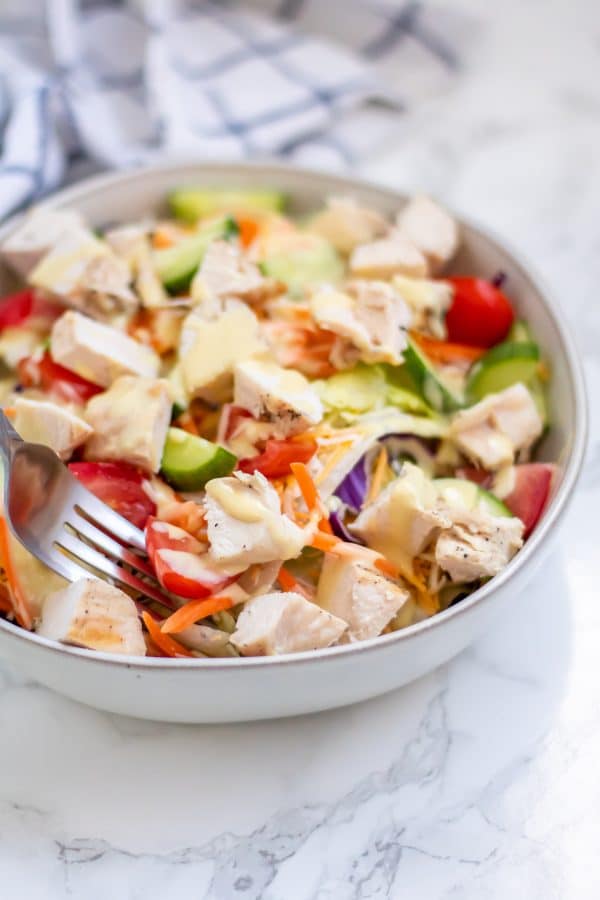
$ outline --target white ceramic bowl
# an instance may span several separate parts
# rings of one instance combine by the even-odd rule
[[[176,660],[117,656],[64,647],[0,620],[0,655],[31,677],[65,695],[98,708],[142,718],[178,722],[222,722],[287,716],[337,707],[378,695],[415,679],[454,656],[486,629],[495,615],[510,611],[517,628],[516,598],[543,559],[574,488],[584,454],[586,435],[586,402],[578,356],[557,307],[544,287],[503,245],[480,228],[463,222],[464,246],[453,268],[458,272],[490,276],[500,269],[508,274],[510,293],[520,314],[529,321],[553,369],[550,391],[552,428],[539,449],[539,458],[559,463],[562,473],[549,506],[526,546],[500,575],[456,606],[417,625],[386,636],[358,644],[279,657],[218,660]],[[141,170],[92,178],[53,196],[49,205],[76,208],[94,225],[131,221],[159,208],[170,188],[187,183],[236,186],[272,186],[287,192],[297,213],[315,209],[328,194],[351,193],[366,204],[391,215],[405,201],[403,195],[364,182],[277,165],[244,165],[192,164]],[[13,285],[6,271],[0,271],[0,291],[4,292]],[[1,240],[14,228],[14,220],[0,230]]]

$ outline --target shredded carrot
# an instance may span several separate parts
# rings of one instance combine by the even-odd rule
[[[279,571],[277,578],[284,591],[294,591],[297,587],[297,580],[293,575],[282,566]]]
[[[202,599],[192,599],[166,619],[161,626],[161,633],[166,634],[178,633],[198,621],[223,610],[231,608],[234,604],[232,599],[227,596],[215,596]]]
[[[321,531],[316,531],[311,540],[310,546],[324,552],[331,552],[343,542],[340,539],[332,535],[328,535]]]
[[[156,622],[148,612],[144,611],[141,615],[145,626],[150,635],[152,641],[159,649],[169,657],[193,657],[193,654],[186,648],[178,642],[167,635],[162,633],[160,625]]]
[[[2,408],[5,415],[9,418],[11,418],[15,416],[16,412],[16,408],[13,406],[7,406]]]
[[[464,362],[472,363],[478,360],[487,352],[486,348],[438,340],[427,337],[417,332],[411,332],[411,336],[427,356],[433,361],[442,364],[448,364]]]
[[[304,500],[309,510],[315,509],[319,500],[317,488],[305,464],[298,462],[293,462],[290,467],[297,481]]]
[[[400,573],[398,567],[385,557],[381,556],[376,559],[374,563],[375,567],[383,573],[392,577],[397,578]]]
[[[15,615],[20,625],[28,630],[32,630],[33,622],[33,615],[14,566],[10,551],[10,535],[6,520],[0,516],[0,560],[6,574],[9,592]]]
[[[323,516],[318,523],[318,527],[320,531],[330,535],[332,535],[333,531],[328,518]]]
[[[366,499],[366,503],[372,503],[378,496],[382,487],[388,462],[388,455],[385,447],[381,447],[377,460]]]
[[[253,243],[259,232],[260,228],[260,223],[255,219],[247,217],[237,216],[237,222],[239,230],[239,236],[240,242],[244,248],[246,248]]]
[[[160,230],[156,230],[153,235],[152,242],[154,249],[167,249],[171,247],[174,243],[172,238],[167,232]]]

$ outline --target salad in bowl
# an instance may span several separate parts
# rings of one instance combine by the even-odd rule
[[[445,274],[460,246],[460,229],[452,216],[427,196],[416,196],[389,218],[347,196],[331,196],[311,215],[291,216],[284,195],[274,190],[190,187],[170,192],[167,213],[93,230],[76,211],[39,206],[28,214],[0,247],[1,258],[22,279],[22,288],[0,301],[0,346],[3,410],[23,439],[50,446],[85,487],[144,532],[148,559],[170,602],[169,608],[82,569],[80,580],[69,584],[25,551],[0,517],[0,608],[4,617],[49,639],[91,650],[140,656],[221,657],[280,655],[363,641],[406,628],[459,602],[506,567],[534,529],[550,496],[556,466],[534,460],[535,445],[549,425],[545,385],[551,374],[527,322],[516,318],[510,299],[510,284],[500,272]]]

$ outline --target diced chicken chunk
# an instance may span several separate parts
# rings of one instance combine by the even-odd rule
[[[75,372],[82,377],[96,384],[106,387],[110,386],[115,379],[124,374],[157,377],[160,365],[160,359],[153,350],[139,343],[124,333],[104,324],[92,320],[74,311],[67,311],[54,324],[51,337],[51,354],[54,361]]]
[[[348,283],[344,292],[329,288],[317,291],[311,299],[310,306],[313,317],[319,326],[340,336],[343,340],[334,349],[335,358],[331,361],[341,368],[351,365],[359,359],[367,363],[384,362],[398,364],[402,362],[402,353],[407,344],[407,331],[411,321],[411,314],[407,305],[391,285],[381,281],[354,280]]]
[[[428,197],[423,195],[415,197],[402,209],[397,218],[397,224],[400,230],[418,249],[426,259],[431,273],[436,274],[450,261],[457,251],[459,243],[459,230],[456,222],[445,210]]]
[[[105,233],[105,239],[108,245],[126,262],[133,277],[135,289],[143,306],[149,309],[168,305],[169,298],[155,269],[149,235],[150,223],[118,227]]]
[[[131,312],[138,308],[138,300],[130,288],[131,273],[128,264],[115,254],[106,243],[100,240],[86,228],[67,230],[29,274],[29,280],[31,284],[52,294],[66,304],[76,308],[95,318],[106,318],[117,312]]]
[[[518,383],[500,392],[489,395],[472,407],[456,413],[451,422],[450,435],[463,453],[487,469],[497,469],[513,463],[516,451],[529,449],[543,432],[543,423],[531,394],[523,384]]]
[[[68,410],[51,402],[40,401],[17,396],[13,404],[15,412],[12,424],[23,439],[30,442],[42,444],[51,448],[63,460],[68,460],[76,448],[84,443],[92,435],[93,430],[88,423]]]
[[[168,381],[161,379],[144,378],[124,375],[117,379],[108,390],[91,398],[86,407],[86,420],[94,430],[93,436],[86,442],[85,455],[87,459],[112,460],[125,461],[151,472],[157,472],[160,468],[165,441],[170,422],[172,405]]]
[[[435,551],[436,562],[450,577],[453,582],[466,583],[482,578],[496,575],[505,567],[522,545],[524,526],[520,519],[513,517],[494,516],[482,510],[451,509],[446,514],[453,520],[450,528],[443,530],[437,540]]]
[[[250,411],[256,419],[266,420],[272,424],[272,432],[277,438],[301,432],[321,421],[323,414],[322,404],[316,392],[304,376],[293,370],[285,369],[270,361],[255,359],[250,359],[237,364],[234,370],[234,403]]]
[[[410,598],[409,592],[361,563],[342,558],[330,557],[325,559],[318,586],[316,601],[324,609],[348,623],[348,635],[351,640],[365,640],[378,636],[391,620]]]
[[[274,279],[265,277],[254,263],[243,257],[238,248],[229,241],[216,240],[210,243],[200,267],[193,280],[191,287],[191,298],[200,304],[214,307],[227,298],[238,298],[250,303],[255,303],[281,292],[281,285]]]
[[[340,252],[344,254],[349,254],[359,245],[371,242],[385,233],[388,227],[386,220],[377,212],[371,209],[360,206],[353,197],[332,197],[327,200],[326,208],[314,217],[310,225],[310,229],[325,238]]]
[[[243,303],[231,300],[219,318],[212,321],[190,314],[183,327],[182,338],[187,344],[181,347],[182,372],[185,389],[190,397],[199,397],[211,403],[225,402],[231,395],[233,383],[233,373],[236,363],[263,352],[266,346],[259,334],[259,323],[253,312]]]
[[[410,567],[412,561],[428,544],[437,530],[450,524],[449,520],[437,510],[437,492],[431,481],[416,465],[405,463],[399,476],[383,490],[376,500],[364,507],[350,529],[373,549],[381,553],[399,566],[405,568]]]
[[[422,195],[412,199],[398,214],[396,223],[401,233],[419,249],[425,258],[432,275],[437,275],[450,261],[458,249],[460,238],[457,224],[450,214],[430,198]]]
[[[252,564],[295,558],[300,554],[305,542],[304,532],[281,511],[279,496],[274,488],[262,474],[256,472],[252,475],[236,472],[234,476],[214,479],[207,483],[205,504],[208,527],[209,553],[212,558],[227,567],[227,571],[233,574],[244,570]]]
[[[294,592],[274,592],[257,596],[246,604],[238,618],[236,628],[231,637],[231,643],[245,656],[277,655],[319,649],[331,646],[341,637],[346,629],[345,622]]]
[[[447,336],[445,317],[452,301],[453,293],[452,287],[447,282],[424,279],[416,279],[400,275],[394,277],[392,283],[400,295],[410,308],[413,314],[412,328],[417,331],[423,332],[439,340],[445,340]]]
[[[427,273],[427,262],[420,250],[404,235],[397,230],[393,230],[385,237],[373,242],[357,246],[351,254],[349,262],[350,271],[355,277],[382,279],[386,280],[398,274],[403,274],[414,277],[424,277]]]
[[[36,630],[38,634],[57,641],[99,651],[121,654],[145,656],[146,650],[141,623],[133,600],[121,590],[103,581],[90,578],[84,578],[48,596],[43,607],[41,620]]]
[[[66,233],[83,229],[83,221],[80,215],[72,210],[55,210],[41,206],[33,209],[2,245],[0,254],[9,266],[25,279],[38,263]]]

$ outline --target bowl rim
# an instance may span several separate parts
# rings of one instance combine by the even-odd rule
[[[425,634],[465,615],[475,606],[484,603],[498,590],[512,581],[537,553],[552,530],[563,516],[572,497],[584,460],[588,434],[588,404],[581,360],[569,327],[557,299],[535,267],[531,266],[505,239],[473,219],[456,213],[444,203],[460,224],[470,228],[507,256],[520,275],[533,284],[546,313],[555,328],[568,370],[575,423],[571,450],[564,466],[562,481],[541,522],[527,542],[505,569],[458,604],[417,623],[395,632],[363,641],[339,646],[272,656],[213,658],[157,658],[115,654],[60,644],[0,618],[0,632],[51,653],[83,659],[96,664],[155,671],[165,669],[229,671],[331,661],[367,655]],[[38,206],[64,206],[108,188],[163,175],[175,175],[188,169],[218,171],[225,177],[232,172],[252,178],[292,177],[327,182],[328,188],[348,192],[364,189],[377,192],[401,204],[407,197],[406,192],[368,178],[340,175],[325,169],[306,167],[275,161],[212,161],[193,158],[94,175],[57,191],[41,200]],[[0,240],[9,234],[24,213],[18,212],[0,225]]]

